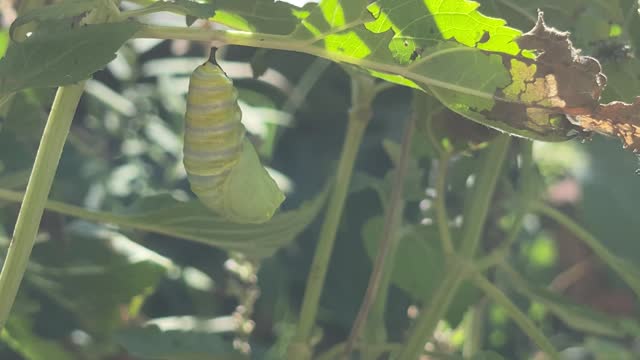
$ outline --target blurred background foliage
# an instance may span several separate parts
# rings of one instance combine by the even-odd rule
[[[319,228],[318,220],[273,256],[257,260],[217,248],[164,235],[108,226],[46,211],[32,260],[7,329],[0,337],[0,359],[17,360],[180,358],[234,358],[237,351],[250,349],[255,359],[282,359],[293,331]],[[76,116],[50,198],[92,210],[123,211],[141,198],[168,193],[179,200],[191,198],[181,161],[182,131],[188,75],[206,56],[210,44],[176,41],[132,40],[119,51],[117,59],[90,80]],[[292,209],[320,193],[333,174],[343,138],[350,101],[349,78],[340,66],[302,54],[237,47],[224,47],[222,65],[239,88],[245,122],[262,155],[289,196],[284,209]],[[324,350],[347,336],[364,294],[380,229],[384,202],[390,190],[390,172],[413,96],[407,88],[391,87],[376,98],[373,118],[360,151],[353,183],[324,289],[319,320],[324,330],[318,333],[319,348]],[[615,254],[633,263],[640,263],[640,223],[636,203],[640,196],[640,178],[633,173],[640,167],[637,157],[623,150],[617,140],[595,136],[591,142],[534,143],[534,157],[545,183],[547,201],[578,220]],[[640,42],[640,25],[634,0],[604,2],[584,0],[543,1],[486,1],[482,1],[482,13],[506,19],[511,26],[527,31],[534,23],[536,7],[544,9],[548,24],[572,32],[575,45],[601,60],[610,81],[603,98],[630,100],[640,93],[640,64],[635,56]],[[509,261],[531,281],[565,295],[571,301],[615,317],[638,318],[638,302],[631,291],[567,230],[548,220],[529,214]],[[407,222],[417,224],[405,232],[386,309],[386,330],[390,341],[401,341],[416,311],[415,302],[430,292],[443,269],[437,249],[413,247],[410,238],[438,233],[431,221],[432,169],[439,150],[428,144],[431,129],[419,129],[413,151],[414,159],[407,185]],[[55,90],[22,90],[0,109],[0,189],[23,190]],[[482,316],[483,346],[510,359],[531,358],[533,348],[500,307],[492,304],[470,288],[464,288],[430,345],[434,350],[448,352],[462,351],[469,305]],[[574,330],[553,316],[546,306],[514,292],[509,294],[552,339],[569,359],[640,359],[640,343],[637,337],[610,338]],[[433,103],[433,126],[441,133],[455,133],[450,141],[466,150],[451,159],[448,208],[452,216],[461,214],[467,179],[474,173],[475,145],[492,132],[471,124]],[[509,223],[509,214],[496,205],[483,244],[488,249],[497,245]],[[0,211],[0,247],[5,252],[19,207],[15,202],[2,201]],[[165,25],[183,21],[163,14],[148,19]],[[498,198],[510,195],[509,183],[499,188]],[[2,11],[4,25],[11,23],[11,12]],[[8,40],[5,26],[0,43],[3,50]],[[147,322],[158,327],[134,327]],[[506,169],[513,179],[517,168]],[[198,21],[195,26],[212,26]]]

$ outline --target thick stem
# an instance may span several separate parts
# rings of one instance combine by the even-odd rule
[[[356,319],[353,324],[349,337],[347,341],[343,358],[348,359],[367,319],[370,311],[379,294],[380,286],[384,273],[386,260],[391,250],[397,243],[397,229],[401,222],[404,208],[403,192],[405,179],[407,172],[410,158],[411,140],[412,141],[416,115],[414,111],[410,116],[403,135],[400,158],[398,161],[393,182],[389,205],[386,210],[385,219],[382,236],[379,242],[377,254],[364,298]],[[393,259],[391,259],[388,270],[392,272]]]
[[[324,286],[325,279],[338,228],[344,207],[357,153],[361,143],[364,132],[371,117],[371,103],[375,95],[372,79],[364,76],[354,76],[352,83],[352,108],[350,112],[347,130],[338,166],[335,185],[332,192],[308,277],[299,321],[295,338],[289,348],[288,355],[289,360],[301,360],[310,359],[312,351],[309,342],[315,322],[318,310],[321,293]]]
[[[13,235],[0,276],[0,330],[4,327],[28,263],[29,257],[35,241],[41,219],[63,149],[76,109],[84,88],[84,82],[77,84],[59,88],[45,127],[25,194],[24,200],[17,219]]]
[[[430,300],[429,307],[422,311],[399,358],[401,360],[416,360],[423,349],[426,341],[433,333],[437,324],[444,316],[455,294],[467,275],[466,264],[471,264],[480,240],[490,205],[502,167],[507,155],[511,140],[508,135],[502,135],[493,141],[480,160],[480,167],[474,187],[470,190],[472,195],[464,211],[464,225],[460,252],[462,259],[449,258],[445,277],[441,282]]]
[[[544,334],[503,292],[483,276],[478,274],[473,279],[473,283],[491,299],[499,305],[503,307],[507,313],[518,325],[538,346],[544,352],[553,360],[560,360],[560,355],[548,338]]]

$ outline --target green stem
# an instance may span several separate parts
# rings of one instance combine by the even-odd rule
[[[356,343],[354,347],[362,351],[367,350],[374,354],[379,356],[384,353],[396,353],[402,350],[404,344],[394,343],[386,343],[374,344]],[[315,360],[335,360],[340,354],[344,352],[346,345],[345,343],[339,343],[318,356]],[[420,354],[428,355],[430,359],[447,360],[463,360],[461,357],[447,353],[441,352],[424,350]]]
[[[334,188],[331,195],[308,277],[299,321],[294,339],[289,348],[288,355],[290,360],[301,360],[310,359],[311,353],[310,339],[317,315],[321,293],[323,288],[326,275],[338,228],[344,207],[357,153],[361,143],[363,135],[371,117],[371,103],[375,97],[373,80],[365,76],[359,75],[352,78],[352,108],[350,112],[346,135],[339,161]]]
[[[477,274],[473,279],[474,285],[481,289],[485,294],[499,305],[503,307],[507,313],[518,325],[538,346],[542,350],[554,360],[560,360],[560,355],[548,338],[544,334],[503,292],[482,275]]]
[[[462,283],[467,273],[461,265],[457,261],[452,261],[447,268],[445,276],[436,290],[431,296],[429,306],[424,308],[421,312],[408,340],[398,358],[400,360],[414,360],[419,358],[419,355],[424,351],[424,346],[428,339],[433,333],[438,323],[444,316],[457,291]]]
[[[465,320],[465,326],[463,352],[465,358],[470,358],[481,350],[483,341],[486,306],[486,298],[483,297],[483,299],[474,305],[467,314],[467,318]]]
[[[397,351],[401,348],[402,344],[396,344],[392,343],[386,344],[367,344],[357,343],[353,346],[359,349],[366,350],[370,352],[379,356],[383,353],[388,352],[392,352]],[[339,358],[345,351],[347,344],[345,343],[341,343],[334,346],[318,356],[315,360],[334,360]]]
[[[401,75],[407,78],[429,86],[433,86],[494,101],[498,99],[495,94],[436,79],[417,72],[407,70],[405,65],[382,62],[358,57],[345,53],[328,50],[322,46],[317,46],[318,39],[304,40],[298,40],[286,35],[278,35],[232,30],[212,30],[196,28],[158,26],[145,24],[136,34],[135,38],[146,38],[201,41],[207,42],[218,41],[227,44],[298,52],[312,55],[336,62],[352,64],[374,70]],[[475,48],[462,48],[456,51],[475,51]],[[512,102],[514,100],[498,98],[502,101]]]
[[[625,261],[609,251],[599,240],[571,218],[560,211],[542,202],[537,202],[534,206],[534,211],[551,219],[563,226],[571,232],[588,246],[602,259],[602,261],[612,268],[627,284],[634,292],[640,298],[640,280],[638,280],[638,272],[635,267],[626,263]]]
[[[476,183],[472,189],[473,193],[463,212],[463,219],[466,223],[463,227],[462,238],[460,252],[466,259],[472,259],[474,256],[480,241],[488,213],[499,176],[511,143],[511,139],[509,135],[504,134],[495,139],[484,155],[484,159],[481,159],[481,168],[476,179]]]
[[[428,308],[421,312],[405,346],[399,357],[400,360],[413,360],[417,359],[426,341],[433,333],[438,322],[442,319],[461,284],[467,275],[466,264],[470,264],[479,244],[490,205],[502,167],[505,161],[512,139],[507,135],[497,137],[483,154],[480,160],[480,167],[472,193],[471,197],[464,211],[464,226],[462,234],[461,248],[459,252],[462,256],[461,260],[452,257],[448,258],[448,263],[445,277],[440,283],[432,297]]]
[[[363,301],[352,327],[343,356],[344,360],[349,358],[355,344],[369,316],[370,311],[378,296],[385,295],[388,288],[381,288],[382,281],[386,271],[390,273],[393,266],[393,258],[388,259],[390,254],[394,253],[398,241],[397,230],[402,221],[404,207],[403,191],[410,158],[411,141],[413,137],[416,114],[414,110],[410,116],[403,135],[400,158],[397,163],[388,207],[386,211],[382,236],[378,244],[378,250]]]
[[[27,186],[23,203],[18,215],[13,235],[0,276],[0,330],[4,327],[28,263],[29,257],[35,241],[41,219],[63,149],[76,109],[84,88],[84,82],[77,84],[59,88],[51,109],[36,156],[33,169]]]
[[[540,195],[541,190],[543,190],[542,182],[533,158],[532,141],[526,141],[522,146],[521,154],[522,158],[522,164],[520,174],[520,180],[516,197],[517,203],[511,212],[514,214],[514,219],[510,229],[504,241],[496,248],[483,258],[476,261],[476,269],[481,272],[500,263],[509,254],[511,247],[516,241],[524,225],[524,218],[530,210],[534,202]]]
[[[450,154],[446,152],[443,152],[438,163],[438,171],[436,181],[436,191],[435,206],[436,218],[442,246],[444,253],[447,255],[453,254],[455,251],[451,234],[449,227],[449,218],[446,207],[446,181],[448,165]]]

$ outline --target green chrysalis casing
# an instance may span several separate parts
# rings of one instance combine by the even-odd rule
[[[245,129],[241,122],[242,114],[237,101],[238,94],[232,82],[215,61],[215,49],[212,49],[210,60],[196,68],[190,78],[184,136],[184,163],[191,189],[206,206],[233,222],[246,223],[260,223],[268,221],[279,207],[285,197],[275,182],[261,164],[253,145],[245,136]]]

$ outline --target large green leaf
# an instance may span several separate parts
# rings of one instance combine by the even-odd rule
[[[167,196],[160,196],[144,199],[135,206],[120,214],[114,214],[111,221],[124,225],[195,241],[233,251],[239,251],[254,257],[267,257],[272,255],[275,251],[291,242],[316,217],[323,206],[327,191],[326,190],[314,199],[305,203],[297,209],[276,214],[270,221],[262,224],[239,224],[230,222],[214,214],[198,201],[178,202]]]
[[[138,10],[142,13],[149,13],[166,11],[181,14],[187,16],[187,25],[190,26],[196,19],[201,18],[205,19],[213,16],[215,11],[213,4],[205,4],[190,0],[173,0],[171,1],[157,1],[143,9]]]
[[[308,4],[302,9],[283,1],[273,2],[272,0],[216,0],[214,4],[216,8],[216,13],[212,20],[238,30],[284,35],[291,33],[303,18],[309,15],[309,11],[316,5],[312,3]]]
[[[71,84],[88,78],[96,71],[101,69],[109,62],[114,59],[116,50],[138,30],[140,25],[134,22],[124,22],[78,26],[72,26],[70,22],[61,21],[52,25],[42,26],[31,36],[22,42],[12,43],[7,50],[6,54],[0,61],[0,95],[5,95],[25,88],[36,87],[50,87]]]
[[[198,242],[231,251],[239,251],[253,257],[268,257],[280,248],[288,244],[313,221],[322,208],[328,192],[328,188],[313,199],[302,204],[299,208],[276,214],[269,222],[261,224],[243,224],[231,223],[214,214],[198,201],[179,202],[167,195],[162,195],[145,198],[124,211],[115,213],[91,211],[78,207],[54,201],[48,201],[46,209],[57,212],[92,221],[104,222],[128,228],[146,231]],[[12,191],[0,189],[0,198],[7,200],[21,201],[23,195]]]
[[[84,14],[96,8],[102,0],[68,0],[63,2],[37,8],[19,17],[11,24],[10,31],[11,37],[14,38],[16,34],[17,29],[24,25],[28,24],[32,22],[42,23],[49,20],[60,20]]]
[[[300,21],[291,34],[271,39],[285,42],[292,49],[363,67],[372,74],[386,80],[424,90],[434,95],[450,109],[481,124],[526,137],[550,141],[566,140],[575,134],[576,127],[564,118],[560,103],[550,101],[559,96],[568,107],[587,106],[582,102],[576,103],[576,94],[599,94],[599,90],[590,88],[602,85],[599,81],[602,77],[595,67],[581,66],[585,59],[550,49],[572,49],[566,37],[545,36],[545,31],[552,32],[542,25],[537,33],[528,33],[530,38],[538,36],[537,42],[530,41],[524,47],[520,40],[521,32],[507,26],[504,20],[485,16],[478,11],[478,3],[465,0],[422,0],[382,0],[371,4],[365,0],[352,1],[326,0],[307,11],[297,12],[290,7],[284,12],[298,14]],[[545,61],[540,64],[531,51],[522,51],[527,49],[546,54]],[[253,21],[239,10],[234,14],[249,24]],[[267,10],[265,17],[275,21],[277,17]],[[590,98],[589,106],[597,102],[597,98]],[[573,79],[582,81],[577,87]],[[288,25],[294,20],[287,16]],[[244,26],[245,30],[259,27]]]

